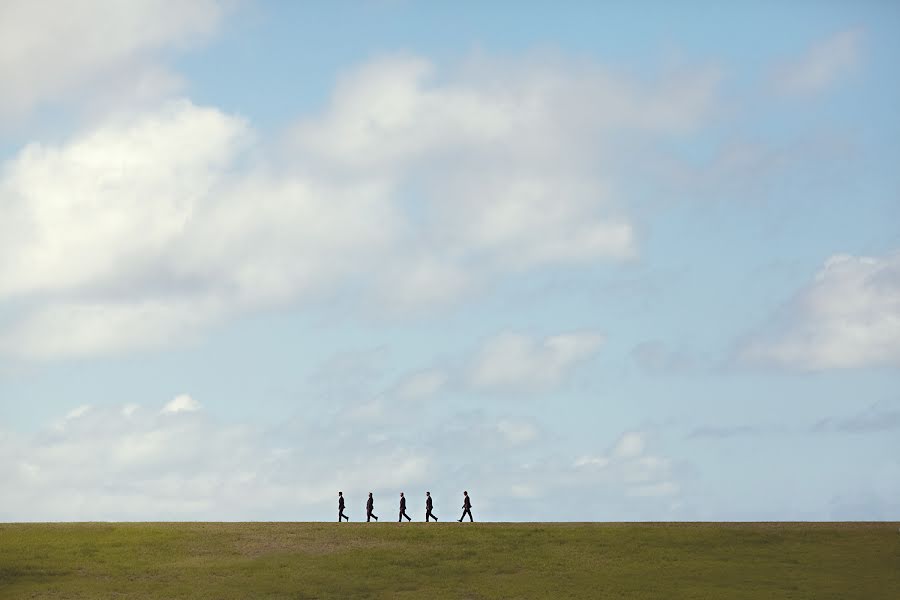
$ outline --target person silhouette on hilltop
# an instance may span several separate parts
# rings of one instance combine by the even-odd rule
[[[409,521],[412,519],[406,514],[406,500],[403,493],[401,491],[400,496],[400,501],[398,522],[401,522],[404,517]]]
[[[430,496],[430,492],[426,492],[426,522],[429,522],[429,518],[433,518],[436,522],[439,519],[432,513],[433,505],[432,497]]]
[[[349,521],[349,517],[344,514],[345,502],[342,492],[339,491],[339,501],[338,505],[339,509],[338,522],[341,523],[343,518]]]
[[[369,492],[366,506],[367,522],[370,522],[372,517],[378,522],[378,517],[373,513],[374,505],[373,495],[372,492]]]
[[[458,522],[462,522],[464,517],[468,514],[471,522],[475,521],[472,516],[471,509],[472,505],[469,497],[467,491],[464,491],[464,503],[462,507],[464,512]]]

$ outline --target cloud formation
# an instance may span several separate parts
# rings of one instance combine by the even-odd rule
[[[604,340],[604,335],[594,331],[580,331],[538,338],[521,333],[505,332],[486,340],[478,352],[471,369],[469,377],[470,384],[476,388],[493,389],[503,388],[520,389],[544,388],[559,383],[570,370],[595,354]]]
[[[744,363],[774,366],[791,369],[816,370],[900,365],[900,252],[878,257],[859,257],[848,255],[834,255],[827,260],[812,282],[798,292],[792,300],[780,308],[763,328],[744,342],[739,349],[739,357]]]
[[[126,5],[112,0],[84,0],[77,3],[60,3],[47,0],[6,0],[0,6],[0,101],[0,128],[5,120],[24,116],[44,104],[59,104],[61,97],[70,100],[90,95],[94,101],[154,101],[180,87],[180,79],[159,63],[164,49],[189,46],[207,37],[215,31],[222,18],[227,2],[216,0],[202,0],[186,3],[175,0],[135,0]]]
[[[510,520],[538,517],[549,519],[573,518],[569,508],[541,501],[562,492],[576,497],[600,493],[609,501],[604,510],[635,510],[629,498],[667,498],[679,490],[669,460],[648,452],[644,433],[629,433],[613,444],[602,465],[598,459],[522,461],[526,453],[511,461],[507,451],[511,444],[522,450],[539,435],[537,426],[520,418],[485,419],[483,415],[451,415],[421,431],[391,426],[395,415],[375,415],[363,425],[338,419],[331,423],[292,421],[271,429],[221,423],[189,395],[181,395],[159,408],[133,405],[81,406],[51,427],[28,435],[0,429],[0,521],[35,520],[201,520],[294,519],[331,519],[337,489],[350,499],[352,519],[361,517],[353,501],[362,502],[365,492],[375,490],[377,506],[389,512],[395,494],[405,490],[411,498],[429,488],[436,497],[442,517],[453,505],[451,499],[467,488],[474,494],[478,517]],[[658,514],[658,505],[650,503],[647,514]]]
[[[531,60],[507,64],[481,58],[445,75],[420,57],[393,57],[368,63],[344,75],[323,115],[300,119],[285,142],[262,139],[243,118],[184,100],[167,101],[150,110],[116,112],[104,121],[59,143],[31,143],[1,167],[0,181],[0,302],[25,299],[8,328],[0,333],[0,352],[34,360],[100,355],[183,342],[232,315],[327,298],[349,289],[361,292],[371,310],[403,314],[459,301],[490,282],[551,265],[585,265],[600,260],[626,261],[637,252],[633,228],[622,205],[609,190],[616,169],[602,166],[606,140],[626,132],[639,136],[676,136],[698,126],[714,105],[717,74],[701,70],[651,86],[608,74],[599,69]]]

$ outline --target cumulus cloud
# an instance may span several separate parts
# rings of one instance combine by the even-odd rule
[[[622,202],[610,191],[616,170],[603,164],[604,149],[617,135],[670,136],[692,130],[714,108],[717,74],[702,69],[651,85],[608,74],[600,69],[531,59],[505,64],[482,57],[446,74],[418,57],[393,57],[368,63],[344,75],[323,115],[302,118],[283,143],[262,139],[243,118],[184,100],[166,102],[153,109],[118,113],[61,143],[31,143],[0,168],[0,300],[21,299],[11,326],[0,333],[0,352],[36,359],[100,355],[179,343],[236,314],[324,299],[351,288],[367,309],[406,314],[459,301],[493,281],[550,265],[591,264],[599,260],[626,260],[636,254],[635,234]],[[549,349],[558,361],[578,349]]]
[[[581,331],[539,338],[520,333],[508,332],[502,333],[487,340],[480,349],[471,369],[469,377],[471,385],[481,388],[515,388],[542,387],[559,383],[571,369],[595,355],[605,338],[602,334],[592,331]]]
[[[862,45],[865,35],[863,30],[856,28],[838,32],[811,47],[804,56],[784,65],[777,70],[773,78],[777,90],[786,94],[808,94],[818,92],[830,86],[849,73],[859,64],[862,52]]]
[[[61,3],[44,0],[8,0],[0,4],[0,85],[4,91],[0,98],[0,126],[4,120],[24,115],[42,104],[50,104],[86,94],[145,101],[158,99],[180,87],[180,79],[159,63],[163,49],[193,44],[214,32],[221,20],[227,3],[219,0],[201,0],[185,3],[174,0],[136,0],[125,5],[113,0],[86,0],[75,3]]]
[[[640,431],[624,432],[606,453],[594,455],[582,455],[573,462],[574,471],[585,477],[595,477],[612,485],[618,486],[626,496],[637,497],[659,497],[672,496],[680,492],[680,486],[676,480],[674,467],[670,459],[648,452],[648,433]]]
[[[6,119],[24,115],[44,103],[50,104],[89,94],[107,99],[111,96],[142,101],[156,100],[180,87],[179,78],[160,64],[162,50],[172,47],[184,47],[206,38],[215,31],[222,18],[227,3],[219,0],[202,0],[186,3],[169,0],[137,0],[128,4],[107,0],[87,0],[73,4],[62,4],[45,0],[10,0],[0,4],[0,81],[4,81],[4,92],[0,97],[0,124]]]
[[[900,252],[880,257],[859,257],[848,255],[835,255],[828,259],[812,281],[774,315],[761,331],[749,337],[739,348],[739,357],[744,363],[768,365],[801,370],[815,370],[900,365]]]
[[[183,412],[194,412],[200,410],[201,406],[199,402],[194,399],[189,395],[185,394],[182,394],[177,396],[163,407],[162,414],[173,414]],[[126,416],[131,413],[125,412],[131,407],[124,407],[123,412]]]

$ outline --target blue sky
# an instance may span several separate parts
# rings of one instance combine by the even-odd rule
[[[423,3],[402,1],[325,3],[138,0],[124,10],[116,3],[4,3],[0,18],[0,520],[330,520],[340,488],[356,519],[370,490],[378,509],[391,515],[401,490],[413,501],[430,489],[438,516],[454,515],[464,488],[471,492],[476,518],[491,520],[765,520],[900,519],[900,158],[899,10],[889,2],[669,3]]]

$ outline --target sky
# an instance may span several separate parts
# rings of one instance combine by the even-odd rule
[[[0,4],[0,521],[335,520],[340,489],[352,520],[361,520],[367,492],[390,521],[404,491],[414,520],[424,518],[425,491],[431,491],[439,518],[459,518],[463,489],[470,492],[476,521],[900,520],[900,78],[900,6],[892,2],[492,2],[289,2],[144,0],[63,2],[8,0]]]

